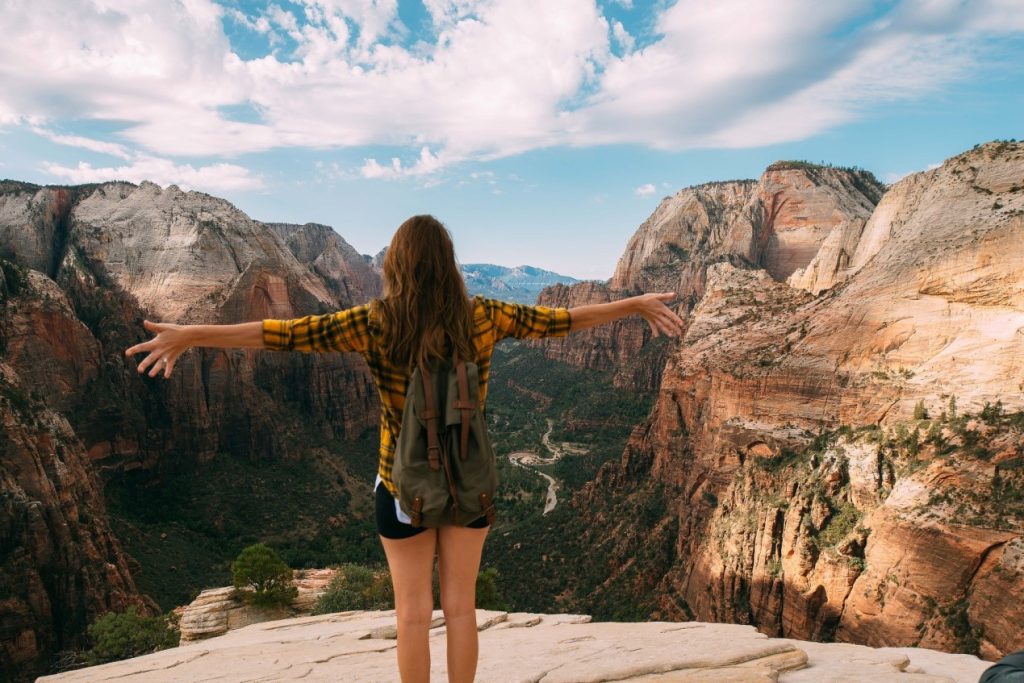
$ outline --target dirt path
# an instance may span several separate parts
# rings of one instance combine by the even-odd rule
[[[533,452],[523,451],[511,453],[508,457],[511,463],[540,475],[548,481],[548,488],[543,515],[547,515],[557,506],[557,492],[560,486],[558,481],[551,476],[537,469],[536,466],[553,464],[570,452],[578,454],[587,452],[578,448],[570,448],[570,444],[562,443],[563,444],[553,443],[550,439],[554,424],[554,419],[547,418],[548,428],[541,440],[543,445],[549,452],[550,456],[546,458]]]

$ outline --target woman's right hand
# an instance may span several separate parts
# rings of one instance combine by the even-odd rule
[[[192,346],[187,330],[189,326],[170,323],[160,323],[144,320],[143,326],[149,331],[157,333],[154,338],[131,347],[125,351],[125,355],[129,357],[139,352],[148,351],[148,355],[139,363],[137,372],[141,373],[151,366],[149,376],[154,377],[162,371],[165,378],[169,378],[175,362],[182,353]]]
[[[662,293],[648,293],[637,296],[635,305],[638,313],[646,319],[651,329],[653,337],[657,337],[659,332],[667,336],[679,336],[685,328],[685,323],[677,314],[667,307],[665,303],[677,297],[675,292],[664,292]]]

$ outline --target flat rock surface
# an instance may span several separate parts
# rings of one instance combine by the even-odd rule
[[[974,657],[907,648],[875,648],[846,644],[824,644],[766,637],[750,626],[692,622],[593,623],[587,615],[505,613],[478,610],[477,620],[481,630],[477,681],[503,682],[583,683],[605,681],[812,682],[975,683],[988,663]],[[62,681],[188,682],[323,681],[398,681],[393,610],[337,613],[252,624],[209,639],[123,661],[39,678],[37,682]],[[443,614],[435,611],[431,633],[432,681],[447,681]]]

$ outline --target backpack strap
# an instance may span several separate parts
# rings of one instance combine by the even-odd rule
[[[439,413],[434,396],[434,389],[431,376],[424,363],[420,362],[419,367],[426,405],[420,416],[426,421],[428,440],[428,458],[431,469],[436,470],[440,469],[439,455],[440,451],[440,444],[438,434],[438,423]]]
[[[470,419],[474,405],[469,399],[469,392],[466,365],[460,359],[456,351],[454,360],[457,370],[457,380],[459,391],[459,397],[453,401],[453,407],[461,411],[461,426],[460,459],[464,460],[467,456],[469,451]]]

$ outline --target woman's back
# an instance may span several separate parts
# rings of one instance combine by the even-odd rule
[[[388,354],[389,340],[379,315],[379,301],[374,301],[331,314],[311,316],[290,320],[263,319],[263,340],[266,348],[277,350],[358,352],[365,358],[377,385],[382,407],[378,475],[392,495],[397,494],[391,476],[396,439],[401,425],[401,418],[410,374],[409,370],[393,362]],[[472,348],[475,356],[470,359],[478,365],[480,407],[485,407],[491,359],[495,344],[505,338],[536,338],[565,336],[570,332],[571,318],[568,309],[526,305],[477,296],[473,300]]]

